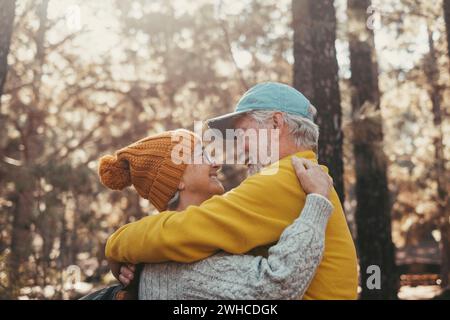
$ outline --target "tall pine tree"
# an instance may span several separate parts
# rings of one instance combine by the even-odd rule
[[[362,299],[396,299],[399,279],[395,263],[395,252],[391,234],[391,208],[386,170],[387,170],[387,163],[383,148],[383,131],[380,113],[380,95],[378,83],[378,68],[376,59],[373,29],[368,18],[368,9],[371,5],[371,0],[348,0],[349,40],[351,76],[353,127],[353,145],[355,160],[356,188],[356,195],[357,203],[355,217],[357,228],[357,243],[359,254],[361,273]],[[379,290],[370,289],[366,283],[370,275],[366,271],[371,264],[379,267],[381,272],[381,286]]]
[[[333,0],[292,0],[294,39],[294,87],[306,95],[318,110],[317,123],[320,128],[319,148],[318,153],[320,162],[327,165],[334,180],[334,184],[341,201],[344,201],[343,162],[343,153],[342,149],[343,137],[341,125],[341,100],[339,87],[338,68],[335,45],[336,37],[336,14]]]
[[[444,18],[446,27],[447,39],[447,43],[448,53],[449,59],[450,57],[450,0],[444,0],[443,3]]]
[[[3,92],[3,87],[6,79],[7,73],[7,57],[9,53],[10,44],[13,25],[15,14],[15,0],[2,0],[0,3],[0,61],[0,99]]]

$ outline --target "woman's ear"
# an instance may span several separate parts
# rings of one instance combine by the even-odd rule
[[[178,186],[178,190],[181,191],[185,189],[185,183],[182,181],[181,180]]]

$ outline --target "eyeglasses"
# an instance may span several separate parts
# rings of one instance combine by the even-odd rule
[[[203,147],[201,150],[201,155],[198,155],[198,157],[194,157],[194,159],[197,159],[201,157],[202,160],[207,164],[211,165],[215,163],[215,161],[214,159],[209,152],[207,152]]]
[[[211,165],[215,163],[215,161],[210,154],[210,153],[204,150],[203,151],[203,156],[206,162]]]

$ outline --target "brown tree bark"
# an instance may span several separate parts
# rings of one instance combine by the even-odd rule
[[[450,0],[444,0],[443,3],[443,7],[444,17],[446,28],[447,39],[447,43],[448,55],[450,59]]]
[[[3,123],[5,118],[1,114],[1,99],[3,92],[4,85],[6,81],[8,70],[8,64],[7,60],[10,50],[11,37],[13,31],[15,15],[15,7],[16,5],[15,0],[5,0],[0,2],[0,135],[6,134],[4,133],[5,127]],[[13,296],[13,292],[12,288],[8,288],[10,289],[9,295]],[[3,157],[3,153],[0,149],[0,157]]]
[[[444,114],[442,108],[443,88],[439,83],[439,71],[437,57],[437,53],[434,46],[433,33],[429,30],[428,40],[429,46],[429,53],[424,66],[425,73],[428,81],[428,92],[432,105],[433,122],[435,131],[434,139],[435,161],[435,171],[437,183],[437,199],[439,211],[438,220],[438,225],[441,235],[440,245],[441,253],[441,288],[447,288],[450,283],[450,209],[448,195],[449,191],[448,176],[445,165],[446,161],[444,153],[444,145],[442,123]]]
[[[335,46],[336,34],[336,19],[334,1],[330,0],[292,0],[294,39],[294,87],[304,94],[318,110],[318,114],[316,122],[320,128],[319,148],[318,153],[319,161],[330,168],[330,173],[334,180],[334,186],[342,202],[344,201],[343,162],[343,135],[341,127],[341,110],[337,59]]]
[[[391,206],[389,196],[387,173],[387,163],[383,148],[383,131],[380,113],[380,97],[378,82],[378,66],[377,66],[373,31],[367,27],[367,10],[371,4],[371,0],[348,0],[348,11],[349,27],[348,34],[349,38],[351,73],[353,126],[353,144],[355,160],[356,186],[355,190],[357,202],[355,217],[357,228],[357,242],[361,272],[361,299],[397,299],[399,279],[395,262],[395,251],[391,234]],[[377,265],[381,271],[381,289],[370,289],[366,283],[371,274],[367,274],[367,268],[372,265]]]
[[[24,265],[28,260],[30,254],[31,238],[31,226],[33,214],[36,210],[36,201],[34,197],[35,185],[35,179],[33,175],[33,170],[35,162],[39,155],[39,149],[40,143],[37,128],[41,124],[43,111],[39,109],[40,99],[40,90],[42,71],[42,67],[45,62],[45,48],[44,44],[45,36],[48,26],[47,12],[49,0],[42,0],[37,7],[37,15],[39,19],[39,28],[36,34],[35,42],[36,44],[36,61],[33,70],[33,99],[29,106],[29,110],[27,113],[27,119],[24,126],[20,128],[21,136],[21,140],[24,146],[22,160],[23,165],[18,170],[19,182],[16,188],[18,195],[12,227],[11,244],[11,253],[9,261],[10,275],[10,280],[13,285],[12,292],[15,296],[22,283],[21,273],[24,271]]]
[[[6,80],[8,66],[7,63],[7,59],[9,52],[12,32],[13,28],[15,13],[15,0],[4,0],[0,2],[0,61],[0,100],[3,90],[4,84]]]

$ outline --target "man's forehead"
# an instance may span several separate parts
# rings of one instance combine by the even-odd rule
[[[233,123],[234,128],[247,128],[253,124],[254,124],[252,120],[254,120],[247,114],[246,114],[236,118]]]

